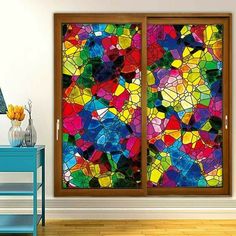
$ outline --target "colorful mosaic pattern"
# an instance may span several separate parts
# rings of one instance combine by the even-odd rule
[[[141,71],[141,25],[137,24],[62,24],[63,73],[63,184],[63,188],[140,188],[141,182],[141,106]]]
[[[148,70],[147,74],[148,90],[148,134],[147,134],[149,149],[148,150],[148,187],[218,187],[222,186],[222,32],[223,28],[222,25],[157,25],[149,24],[148,29]]]

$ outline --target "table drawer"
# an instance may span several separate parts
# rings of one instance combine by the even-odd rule
[[[36,156],[27,156],[29,155],[22,156],[10,155],[2,156],[1,154],[0,159],[0,172],[31,172],[35,170],[36,168],[36,161],[38,158],[36,160]]]

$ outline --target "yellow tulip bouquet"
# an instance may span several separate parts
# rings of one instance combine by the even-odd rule
[[[7,115],[10,120],[23,121],[25,117],[24,108],[23,106],[13,106],[11,103],[8,107]]]
[[[23,106],[14,106],[10,104],[8,107],[7,116],[11,121],[12,125],[8,133],[8,137],[10,145],[14,147],[19,147],[22,145],[24,138],[24,133],[21,128],[20,126],[25,117],[24,108]]]

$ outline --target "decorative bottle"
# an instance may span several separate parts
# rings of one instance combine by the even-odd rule
[[[33,124],[33,120],[31,119],[29,119],[29,123],[25,131],[25,144],[27,147],[31,147],[35,146],[35,145],[37,141],[37,134]]]

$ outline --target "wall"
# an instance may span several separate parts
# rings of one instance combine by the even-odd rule
[[[59,198],[55,199],[53,193],[53,69],[53,13],[64,12],[158,12],[229,12],[236,13],[236,2],[231,0],[218,1],[220,0],[183,0],[179,1],[173,0],[128,0],[105,0],[101,1],[89,0],[69,0],[65,1],[59,0],[1,0],[0,19],[1,24],[0,37],[0,46],[1,50],[0,59],[0,84],[7,103],[20,104],[26,103],[27,99],[31,98],[33,102],[33,114],[34,122],[38,132],[38,144],[46,144],[47,164],[47,211],[50,217],[61,217],[65,216],[69,217],[92,218],[143,218],[147,217],[154,218],[159,217],[166,218],[177,217],[209,217],[213,218],[219,216],[227,218],[236,217],[236,212],[233,208],[236,204],[236,194],[235,181],[233,181],[233,197],[201,198],[163,198],[154,197],[122,198]],[[0,116],[0,144],[8,144],[7,134],[10,124],[6,116]],[[29,206],[29,199],[17,200],[6,199],[6,201],[0,201],[0,207],[7,207],[18,208]],[[14,180],[12,175],[1,175],[0,180],[5,181],[9,179]],[[233,96],[233,118],[236,118],[235,107],[236,96]],[[236,166],[233,160],[233,180],[236,176]],[[233,48],[233,64],[236,57],[236,48]],[[233,125],[233,143],[236,136],[236,132]],[[23,175],[25,181],[30,180],[31,176]],[[236,30],[233,30],[233,42],[236,37]],[[233,79],[234,81],[236,71],[234,66],[233,71]],[[233,80],[233,91],[236,89],[236,85]],[[233,155],[236,151],[236,146],[233,145]],[[23,128],[28,122],[24,121]],[[16,179],[20,180],[19,174]]]

